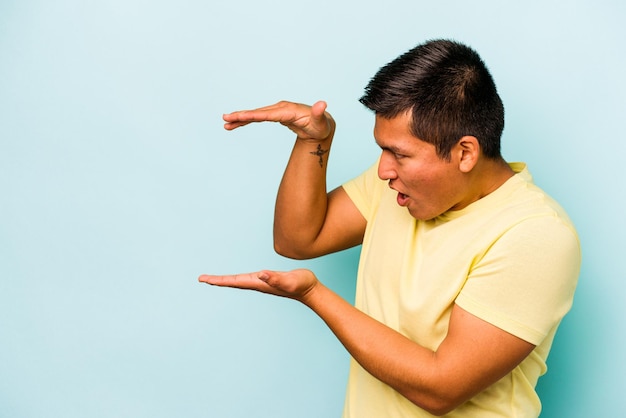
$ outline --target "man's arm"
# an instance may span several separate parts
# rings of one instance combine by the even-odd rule
[[[328,159],[335,129],[335,123],[330,114],[325,111],[326,103],[318,102],[311,106],[282,101],[274,105],[248,111],[233,112],[224,116],[226,130],[231,130],[250,123],[267,121],[278,122],[292,130],[297,136],[293,149],[278,191],[275,209],[274,228],[274,245],[277,252],[285,256],[298,259],[311,258],[348,248],[361,243],[365,227],[365,220],[341,187],[327,194],[326,177]]]
[[[449,322],[448,334],[436,351],[425,348],[355,308],[329,289],[322,285],[316,285],[301,300],[321,317],[356,361],[372,375],[390,386],[416,405],[435,415],[444,415],[462,404],[506,375],[528,356],[535,346],[486,322],[464,310],[455,304]]]
[[[457,407],[507,374],[514,368],[534,349],[533,345],[482,320],[454,305],[449,324],[448,334],[436,351],[425,348],[355,308],[321,283],[310,270],[296,270],[289,272],[264,271],[255,273],[227,276],[201,276],[199,280],[208,284],[254,290],[295,299],[305,304],[321,317],[357,362],[372,375],[389,385],[416,405],[436,415],[442,415]]]

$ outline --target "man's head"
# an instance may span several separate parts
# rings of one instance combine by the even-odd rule
[[[474,50],[457,42],[446,40],[434,40],[415,47],[380,69],[368,84],[360,101],[380,118],[391,119],[410,111],[411,117],[410,130],[415,137],[434,145],[440,158],[449,160],[451,148],[464,136],[472,136],[477,139],[483,155],[489,159],[500,159],[500,139],[504,125],[504,110],[494,82],[485,64]]]

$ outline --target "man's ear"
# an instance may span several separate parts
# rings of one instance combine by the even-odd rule
[[[459,168],[461,172],[466,173],[470,172],[477,164],[480,154],[480,145],[476,137],[472,136],[464,136],[458,141],[456,150],[459,160]]]

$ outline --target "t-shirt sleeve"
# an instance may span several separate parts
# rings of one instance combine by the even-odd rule
[[[575,232],[572,228],[557,217],[544,216],[524,220],[504,233],[489,249],[480,260],[476,260],[465,285],[455,301],[459,306],[476,316],[535,345],[539,345],[550,332],[561,320],[571,307],[580,267],[581,257],[579,241]]]
[[[365,219],[369,221],[375,210],[374,206],[379,200],[385,185],[384,181],[380,180],[377,173],[378,167],[378,162],[377,162],[357,177],[343,184],[343,188]]]

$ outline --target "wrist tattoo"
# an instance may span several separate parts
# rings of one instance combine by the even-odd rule
[[[319,163],[320,167],[323,167],[323,160],[322,156],[327,153],[328,153],[329,149],[325,150],[322,149],[320,144],[319,143],[315,152],[310,152],[310,154],[314,155],[319,157]]]

